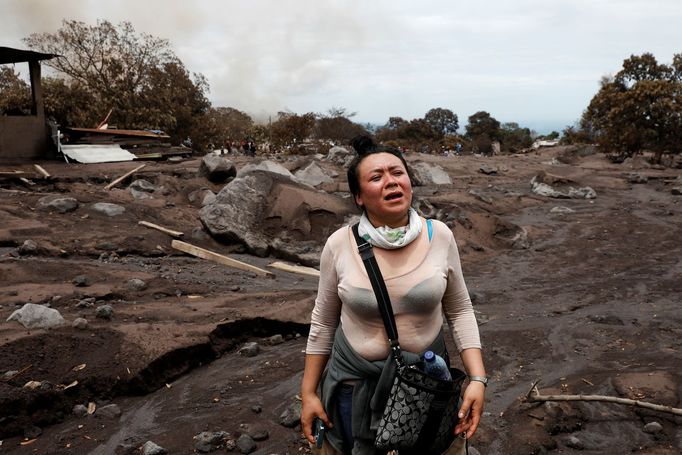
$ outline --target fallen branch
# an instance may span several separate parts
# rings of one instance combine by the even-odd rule
[[[147,227],[154,229],[167,234],[173,237],[178,238],[182,237],[185,233],[181,232],[168,229],[150,222],[144,221],[139,221],[138,224]]]
[[[310,267],[288,264],[284,262],[277,261],[270,264],[269,263],[269,267],[288,272],[317,277],[321,276],[319,270]]]
[[[51,176],[44,168],[37,164],[33,164],[34,168],[45,178],[49,179]]]
[[[200,258],[209,260],[228,266],[242,270],[251,272],[268,277],[274,277],[275,275],[271,272],[257,267],[228,257],[178,240],[174,240],[170,243],[173,248],[178,250]]]
[[[146,166],[146,164],[143,164],[121,176],[104,187],[105,190],[108,190],[125,179],[133,174]]]
[[[608,402],[632,406],[668,413],[675,415],[682,416],[682,409],[678,408],[635,400],[617,397],[598,395],[541,395],[536,387],[540,380],[534,382],[526,397],[526,400],[532,402],[561,401],[589,401]]]

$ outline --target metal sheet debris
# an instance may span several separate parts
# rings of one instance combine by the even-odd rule
[[[99,145],[87,144],[78,144],[74,145],[61,145],[62,152],[70,159],[87,164],[113,162],[132,161],[137,157],[128,151],[123,149],[118,144],[103,144]]]

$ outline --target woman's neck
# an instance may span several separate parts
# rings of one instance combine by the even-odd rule
[[[377,218],[372,214],[365,212],[368,219],[372,225],[376,228],[386,226],[390,228],[395,228],[407,226],[409,223],[409,212],[400,217],[396,217],[395,219],[383,219]]]

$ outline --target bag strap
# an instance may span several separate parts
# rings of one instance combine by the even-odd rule
[[[402,367],[404,363],[399,343],[397,327],[392,309],[391,303],[383,277],[373,252],[373,248],[371,244],[360,236],[358,230],[359,222],[351,227],[358,247],[358,251],[364,264],[378,304],[379,309],[389,341],[391,349],[398,367]]]

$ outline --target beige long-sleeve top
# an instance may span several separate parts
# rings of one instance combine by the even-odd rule
[[[441,329],[444,314],[450,328],[458,350],[481,347],[478,329],[468,292],[463,278],[457,246],[453,234],[443,222],[433,220],[432,240],[429,240],[426,223],[423,219],[424,226],[419,237],[403,248],[387,250],[374,247],[374,251],[391,300],[402,349],[414,352],[422,352],[434,340]],[[330,354],[333,342],[334,334],[340,320],[345,335],[353,349],[367,360],[385,359],[389,352],[389,344],[374,294],[350,227],[345,225],[330,236],[321,255],[319,288],[312,315],[306,354]]]

